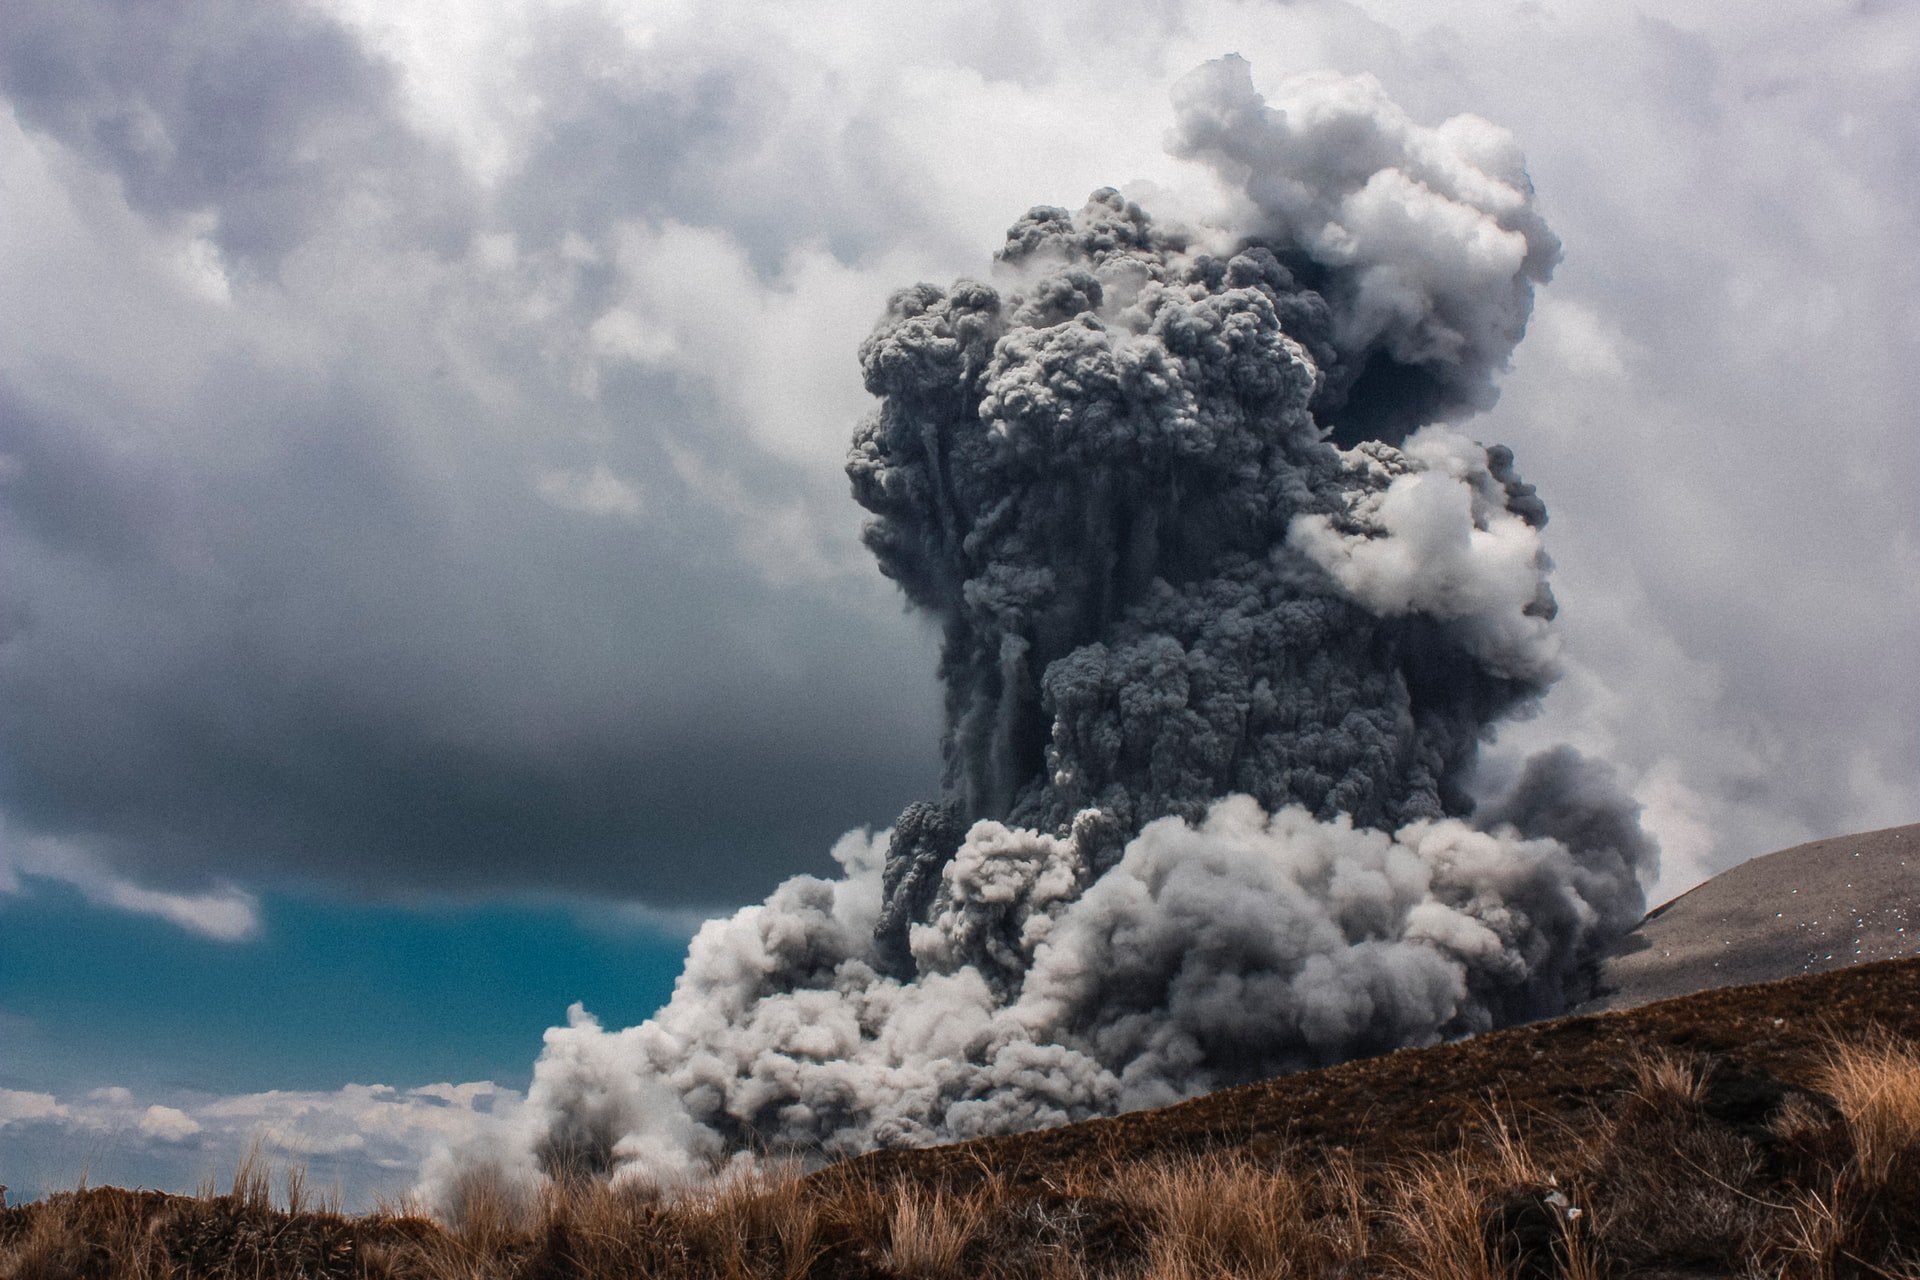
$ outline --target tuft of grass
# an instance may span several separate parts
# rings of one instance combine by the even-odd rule
[[[1280,1162],[1264,1162],[1230,1150],[1188,1160],[1162,1163],[1134,1172],[1115,1192],[1149,1224],[1145,1276],[1153,1280],[1220,1275],[1279,1278],[1317,1272],[1340,1255],[1336,1223],[1320,1221],[1312,1211],[1310,1186],[1304,1175]]]
[[[880,1265],[894,1273],[934,1280],[961,1280],[971,1274],[966,1264],[969,1251],[979,1237],[993,1197],[990,1189],[977,1188],[967,1192],[910,1185],[889,1189],[890,1211],[883,1210],[884,1243],[877,1252]]]
[[[1706,1081],[1705,1063],[1697,1056],[1661,1049],[1647,1049],[1635,1054],[1629,1062],[1630,1076],[1634,1084],[1628,1095],[1637,1106],[1657,1114],[1697,1107],[1704,1101]]]
[[[1785,1222],[1775,1236],[1773,1254],[1782,1275],[1920,1276],[1920,1050],[1882,1036],[1832,1045],[1816,1079],[1838,1118],[1839,1140],[1826,1143],[1831,1177],[1820,1185],[1798,1189]]]
[[[1496,1280],[1503,1273],[1497,1244],[1487,1240],[1482,1217],[1484,1195],[1478,1190],[1471,1166],[1457,1159],[1432,1159],[1405,1170],[1388,1185],[1383,1216],[1393,1239],[1391,1274],[1413,1280]]]
[[[455,1238],[473,1249],[489,1250],[516,1236],[529,1224],[536,1207],[533,1193],[510,1177],[499,1165],[488,1162],[476,1162],[460,1169],[449,1189],[444,1210],[446,1223]],[[565,1195],[565,1188],[556,1188],[549,1195]],[[403,1212],[412,1208],[410,1204],[395,1206]]]
[[[256,1135],[241,1156],[236,1166],[229,1195],[239,1205],[252,1209],[269,1209],[273,1207],[272,1186],[272,1168],[264,1153],[263,1139]]]
[[[1819,1085],[1842,1115],[1852,1142],[1854,1174],[1866,1189],[1884,1188],[1920,1148],[1920,1054],[1911,1046],[1883,1039],[1835,1044],[1819,1075]]]

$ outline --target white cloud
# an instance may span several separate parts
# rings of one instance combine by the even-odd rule
[[[207,1178],[219,1185],[257,1145],[271,1165],[304,1167],[311,1186],[339,1188],[349,1207],[368,1208],[377,1195],[398,1199],[409,1190],[416,1170],[431,1152],[471,1140],[499,1117],[511,1117],[522,1100],[517,1092],[486,1082],[436,1084],[404,1090],[382,1085],[350,1085],[334,1091],[282,1091],[224,1096],[173,1093],[158,1101],[115,1086],[64,1100],[51,1094],[0,1090],[0,1125],[9,1153],[8,1170],[20,1183],[37,1174],[42,1185],[16,1185],[14,1191],[27,1194],[68,1188],[84,1176],[91,1182],[163,1186],[186,1191]]]
[[[201,1132],[201,1125],[181,1110],[160,1104],[155,1104],[148,1107],[139,1120],[139,1129],[143,1134],[164,1142],[178,1142]]]
[[[59,1103],[54,1096],[46,1093],[0,1089],[0,1126],[25,1121],[67,1119],[71,1114],[70,1109]]]

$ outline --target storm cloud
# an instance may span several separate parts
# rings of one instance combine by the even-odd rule
[[[21,223],[60,215],[62,179],[116,187],[132,214],[93,228],[125,254],[167,252],[160,280],[136,272],[93,300],[34,293],[18,360],[0,374],[7,577],[0,585],[6,749],[0,799],[22,869],[76,878],[84,865],[171,889],[297,881],[421,890],[515,888],[719,904],[812,858],[845,826],[896,807],[933,777],[928,698],[820,698],[891,667],[896,688],[922,679],[916,632],[827,568],[756,564],[739,554],[726,486],[673,431],[714,412],[702,389],[620,359],[551,349],[598,329],[619,352],[617,227],[597,227],[608,247],[585,255],[526,208],[562,168],[606,223],[643,213],[564,155],[566,128],[534,145],[514,181],[487,187],[405,119],[396,70],[341,23],[312,11],[209,5],[157,9],[31,6],[0,37]],[[121,313],[95,333],[101,375],[76,387],[70,358],[35,349],[90,305]],[[635,182],[651,167],[641,143],[677,163],[704,126],[685,120],[688,136],[630,141],[615,165]],[[589,101],[578,130],[599,139],[619,129],[619,112]],[[713,787],[751,776],[757,785],[716,824]],[[553,317],[529,317],[527,291],[555,290]],[[801,519],[790,554],[822,538]],[[521,221],[502,233],[492,203]],[[77,157],[97,176],[61,173]]]
[[[474,2],[445,13],[340,2],[312,6],[15,4],[0,36],[4,415],[0,491],[0,797],[11,860],[49,872],[81,863],[175,893],[284,882],[474,890],[535,883],[668,900],[743,900],[822,855],[835,830],[887,818],[939,777],[935,643],[873,578],[837,462],[863,395],[852,351],[898,281],[954,279],[1032,201],[1072,206],[1107,181],[1167,218],[1198,163],[1236,200],[1315,228],[1333,207],[1235,183],[1281,141],[1223,127],[1245,100],[1181,125],[1185,162],[1163,154],[1179,75],[1236,47],[1260,69],[1260,93],[1316,66],[1369,75],[1416,122],[1478,114],[1515,126],[1566,256],[1477,435],[1509,443],[1553,504],[1564,678],[1536,721],[1509,725],[1484,773],[1561,739],[1612,762],[1662,835],[1668,891],[1731,859],[1825,833],[1912,819],[1920,761],[1914,683],[1889,665],[1914,625],[1913,264],[1911,18],[1896,9],[1779,8],[1750,23],[1701,9],[1643,20],[1594,4],[1526,18],[1466,3],[1411,16],[1341,5],[1074,8],[1039,17],[998,5],[930,6],[910,29],[851,4],[818,21],[715,1],[640,23],[607,6]],[[1407,352],[1426,339],[1383,288],[1373,325]],[[787,799],[732,825],[742,776]],[[1497,307],[1461,341],[1491,352],[1508,322]]]

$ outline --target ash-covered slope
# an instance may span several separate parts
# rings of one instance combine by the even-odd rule
[[[1920,954],[1920,823],[1816,841],[1751,859],[1715,877],[1650,913],[1602,964],[1596,997],[1580,1007],[1582,1011],[1621,1008],[1716,987],[1767,981],[1888,958]]]
[[[1545,692],[1557,673],[1542,502],[1504,450],[1448,425],[1485,406],[1557,253],[1510,135],[1472,116],[1420,127],[1366,78],[1306,77],[1263,99],[1242,60],[1226,58],[1181,82],[1171,149],[1205,167],[1226,194],[1215,226],[1169,227],[1109,189],[1076,213],[1041,207],[1015,223],[986,280],[902,289],[859,354],[879,409],[856,433],[848,469],[880,567],[941,624],[948,794],[907,810],[890,832],[842,839],[840,880],[795,878],[758,905],[700,931],[670,1003],[643,1025],[609,1033],[582,1012],[548,1034],[510,1163],[677,1177],[750,1149],[836,1155],[1025,1129],[1167,1102],[1241,1081],[1552,1013],[1581,995],[1591,959],[1640,918],[1654,851],[1605,768],[1563,747],[1529,761],[1508,794],[1475,802],[1477,747]]]

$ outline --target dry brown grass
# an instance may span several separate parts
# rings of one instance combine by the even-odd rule
[[[991,1191],[981,1187],[965,1193],[913,1185],[875,1192],[881,1200],[878,1263],[886,1271],[934,1280],[964,1280],[970,1273],[966,1265],[970,1246],[978,1239],[994,1201]]]
[[[1841,1139],[1826,1152],[1833,1176],[1825,1185],[1799,1189],[1774,1247],[1785,1276],[1920,1277],[1920,1053],[1911,1045],[1878,1036],[1833,1045],[1814,1080],[1837,1116]]]
[[[1673,1107],[1696,1107],[1704,1100],[1706,1079],[1701,1058],[1667,1050],[1653,1050],[1636,1054],[1631,1063],[1632,1100],[1641,1107],[1657,1111]]]
[[[1920,1143],[1920,1054],[1911,1046],[1878,1038],[1866,1041],[1836,1044],[1818,1078],[1819,1086],[1843,1115],[1852,1141],[1854,1173],[1867,1187],[1885,1187],[1912,1157]]]
[[[860,1164],[812,1175],[764,1161],[679,1191],[578,1179],[531,1188],[483,1166],[469,1170],[437,1224],[409,1215],[404,1204],[352,1219],[310,1188],[300,1168],[277,1173],[251,1152],[224,1193],[184,1198],[99,1188],[0,1212],[0,1280],[562,1280],[571,1277],[687,1277],[709,1280],[903,1279],[1180,1280],[1402,1277],[1424,1280],[1594,1280],[1648,1275],[1860,1280],[1920,1276],[1920,1051],[1883,1037],[1836,1046],[1792,1085],[1727,1057],[1665,1050],[1640,1055],[1623,1074],[1627,1083],[1578,1118],[1553,1120],[1482,1104],[1469,1141],[1419,1157],[1367,1163],[1343,1152],[1219,1142],[1181,1154],[1125,1159],[1108,1150],[1046,1170],[1000,1169],[980,1159],[941,1179],[882,1178]]]
[[[1298,1178],[1288,1170],[1231,1153],[1140,1169],[1118,1190],[1120,1202],[1135,1210],[1149,1227],[1144,1275],[1152,1280],[1218,1274],[1281,1278],[1295,1274],[1289,1255],[1304,1255],[1316,1245]]]

